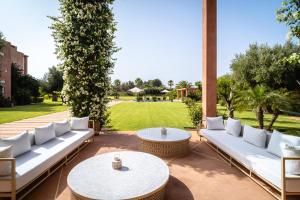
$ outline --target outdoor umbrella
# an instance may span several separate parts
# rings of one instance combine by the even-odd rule
[[[136,87],[133,88],[128,90],[129,91],[134,93],[138,93],[143,91],[144,90]]]
[[[171,91],[169,91],[165,89],[166,90],[161,91],[161,93],[167,93]]]

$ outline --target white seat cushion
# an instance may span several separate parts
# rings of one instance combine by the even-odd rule
[[[50,124],[37,128],[35,128],[35,143],[36,145],[40,145],[53,139],[56,137],[55,132],[54,126],[53,123],[50,123]]]
[[[247,125],[244,126],[243,140],[249,143],[262,148],[265,148],[267,136],[265,130],[261,129],[254,128]]]
[[[244,166],[253,171],[279,188],[281,188],[281,160],[279,157],[269,153],[263,148],[258,147],[251,144],[243,141],[242,137],[235,137],[226,133],[226,131],[220,130],[213,130],[201,129],[199,133],[216,145],[236,160],[243,164]],[[300,175],[298,180],[289,180],[287,183],[287,191],[292,192],[300,192]],[[296,176],[294,175],[287,175],[290,176]]]
[[[13,157],[16,157],[27,152],[31,150],[31,143],[30,139],[31,139],[27,131],[25,132],[24,132],[15,136],[7,138],[4,138],[0,139],[0,146],[12,146]]]
[[[32,150],[21,156],[17,157],[16,162],[16,186],[18,190],[20,188],[35,178],[46,170],[53,165],[59,161],[71,152],[83,142],[89,138],[94,134],[93,129],[84,130],[72,131],[65,134],[39,146],[37,145],[33,146]],[[0,192],[8,192],[11,190],[9,181],[0,181]],[[8,178],[7,176],[3,178]]]

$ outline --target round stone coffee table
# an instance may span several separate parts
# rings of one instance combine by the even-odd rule
[[[189,143],[189,139],[191,138],[191,134],[186,131],[174,128],[167,128],[167,132],[165,135],[161,134],[161,128],[147,128],[149,129],[144,129],[137,132],[136,134],[138,137],[140,141],[139,145],[139,149],[144,152],[150,153],[161,157],[184,156],[188,154],[189,154],[190,150]]]
[[[111,152],[95,156],[80,163],[71,170],[68,176],[67,181],[69,187],[72,193],[72,199],[90,199],[132,199],[159,200],[164,198],[165,185],[167,184],[169,177],[169,170],[164,161],[157,157],[147,153],[128,151],[121,152]],[[118,154],[122,160],[122,167],[119,171],[112,168],[112,162],[116,154]]]

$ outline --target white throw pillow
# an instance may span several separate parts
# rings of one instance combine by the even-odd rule
[[[86,117],[79,118],[75,117],[71,117],[71,123],[70,121],[71,127],[71,129],[76,130],[84,130],[88,129],[89,116],[88,118],[88,116]]]
[[[69,121],[67,120],[65,120],[61,122],[54,122],[54,125],[55,133],[57,137],[63,135],[65,133],[69,132],[71,128],[70,125]]]
[[[217,117],[206,117],[206,121],[207,129],[210,130],[223,130],[224,128],[223,117],[221,116]]]
[[[227,133],[237,137],[239,137],[241,133],[241,124],[240,120],[236,120],[231,118],[228,118],[226,126],[226,131]]]
[[[24,132],[15,136],[8,138],[4,138],[0,139],[1,141],[1,143],[5,144],[0,146],[12,146],[13,157],[16,157],[31,150],[31,146],[30,137],[27,131],[25,132]]]
[[[282,157],[283,155],[283,151],[287,143],[288,144],[294,146],[300,146],[300,137],[299,137],[288,135],[283,134],[275,130],[274,130],[272,134],[271,133],[271,138],[269,142],[267,150],[268,152],[278,156],[278,157]]]
[[[36,128],[35,129],[35,143],[36,145],[40,145],[50,140],[51,140],[56,137],[55,135],[55,131],[53,123],[51,123],[47,125],[42,127]]]
[[[266,140],[267,135],[266,134],[265,130],[261,129],[254,128],[247,125],[244,125],[243,140],[256,146],[263,148],[265,148]]]
[[[287,160],[286,163],[286,173],[290,174],[299,175],[300,175],[300,160]],[[286,145],[283,151],[283,156],[286,157],[300,157],[300,146],[294,146],[286,144]]]
[[[1,161],[0,168],[0,176],[7,176],[11,174],[11,162],[9,161],[3,161],[2,163]],[[12,150],[12,146],[8,146],[6,147],[0,147],[0,158],[11,158],[13,157]]]

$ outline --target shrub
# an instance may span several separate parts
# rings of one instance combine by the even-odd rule
[[[12,102],[10,98],[9,97],[7,98],[1,95],[0,96],[0,107],[11,107],[12,106]]]
[[[163,99],[165,102],[167,97],[165,95],[164,97],[163,95]]]
[[[156,102],[157,101],[157,97],[156,96],[152,96],[152,101]]]
[[[197,92],[191,92],[186,96],[189,98],[195,101],[200,101],[201,99],[201,92],[199,91],[195,91]]]
[[[32,103],[42,103],[44,101],[44,97],[32,97]]]
[[[189,107],[193,106],[196,102],[192,99],[190,98],[186,98],[184,101],[185,104]]]
[[[191,105],[188,110],[189,111],[189,115],[192,123],[195,127],[199,127],[201,125],[202,117],[202,108],[201,104],[199,104],[195,103]]]

